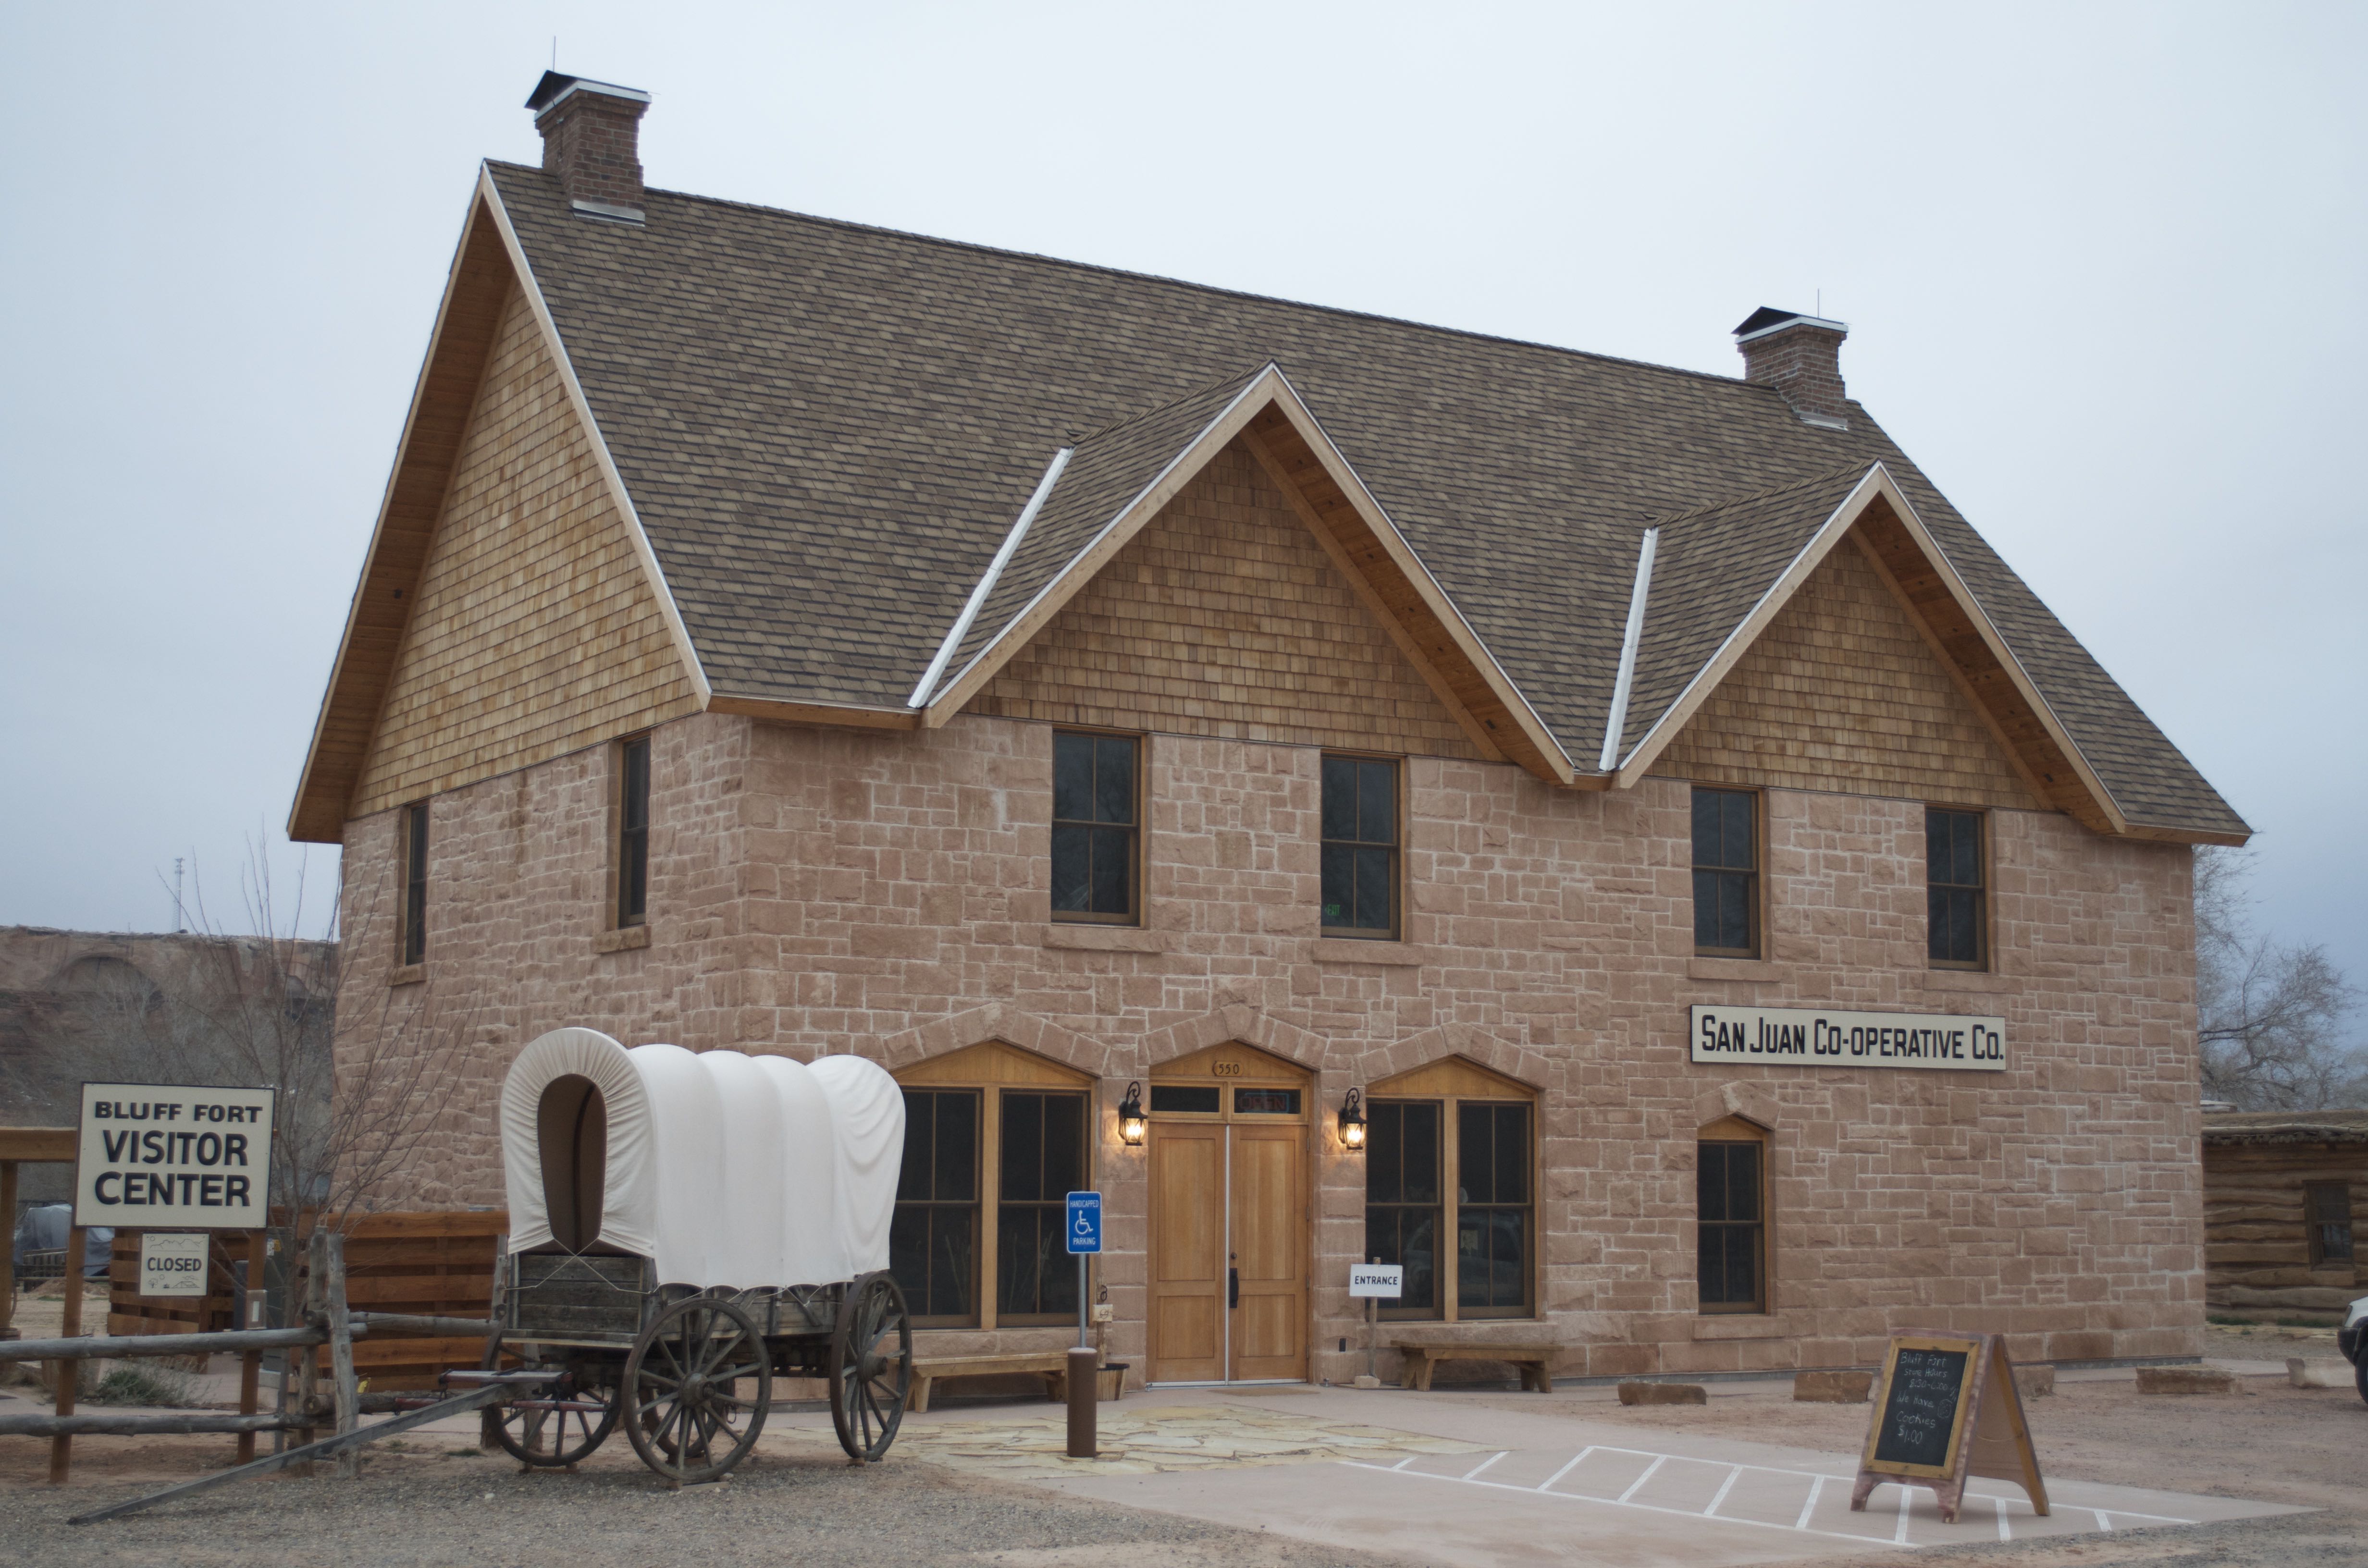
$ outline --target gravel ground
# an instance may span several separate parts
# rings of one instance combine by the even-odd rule
[[[907,1460],[856,1470],[840,1461],[768,1453],[769,1440],[725,1483],[668,1494],[627,1453],[618,1463],[604,1450],[576,1473],[520,1474],[508,1460],[425,1449],[374,1459],[358,1482],[289,1477],[242,1484],[143,1515],[77,1528],[63,1523],[66,1515],[150,1489],[111,1481],[58,1491],[25,1486],[13,1462],[0,1483],[0,1560],[40,1564],[189,1568],[507,1568],[702,1567],[809,1562],[830,1568],[909,1568],[919,1562],[1026,1568],[1120,1563],[1125,1568],[1367,1568],[1377,1561],[1269,1535],[975,1479]]]

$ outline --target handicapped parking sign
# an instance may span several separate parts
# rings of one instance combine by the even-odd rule
[[[1101,1250],[1101,1210],[1102,1195],[1098,1192],[1069,1192],[1066,1196],[1066,1230],[1067,1251],[1072,1254],[1099,1254]]]

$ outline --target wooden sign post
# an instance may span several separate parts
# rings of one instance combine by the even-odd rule
[[[1938,1495],[1943,1521],[1956,1522],[1967,1477],[1976,1475],[2017,1483],[2026,1491],[2038,1516],[2046,1517],[2050,1509],[2002,1335],[1908,1334],[1891,1339],[1876,1392],[1873,1422],[1851,1496],[1850,1509],[1862,1512],[1873,1489],[1885,1482],[1930,1486]]]

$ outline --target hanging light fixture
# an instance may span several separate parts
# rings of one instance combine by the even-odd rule
[[[1366,1147],[1367,1123],[1361,1107],[1361,1090],[1351,1086],[1347,1092],[1338,1118],[1338,1131],[1343,1145],[1352,1153],[1361,1153]]]
[[[1129,1147],[1140,1146],[1144,1141],[1146,1124],[1139,1082],[1130,1082],[1119,1110],[1119,1129],[1122,1142]]]

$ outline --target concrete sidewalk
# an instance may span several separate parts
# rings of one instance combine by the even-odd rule
[[[968,1430],[951,1446],[929,1435],[933,1416],[909,1418],[899,1448],[912,1456],[1065,1493],[1391,1556],[1491,1567],[1577,1562],[1655,1565],[1749,1563],[1872,1551],[2160,1528],[2302,1511],[2282,1506],[2068,1482],[2051,1482],[2052,1517],[2040,1518],[2014,1484],[1977,1479],[1956,1525],[1944,1524],[1929,1489],[1882,1486],[1861,1514],[1849,1510],[1855,1457],[1625,1427],[1397,1392],[1152,1390],[1101,1410],[1132,1415],[1114,1459],[1084,1462],[1064,1459],[1058,1411],[1035,1404],[961,1413],[951,1424]],[[1178,1426],[1190,1446],[1178,1462],[1161,1462],[1156,1435],[1162,1426]],[[1383,1451],[1341,1458],[1342,1440]],[[986,1427],[1010,1429],[1000,1444],[981,1441]],[[786,1417],[780,1442],[810,1421]],[[1238,1452],[1226,1453],[1228,1430],[1239,1433]]]

